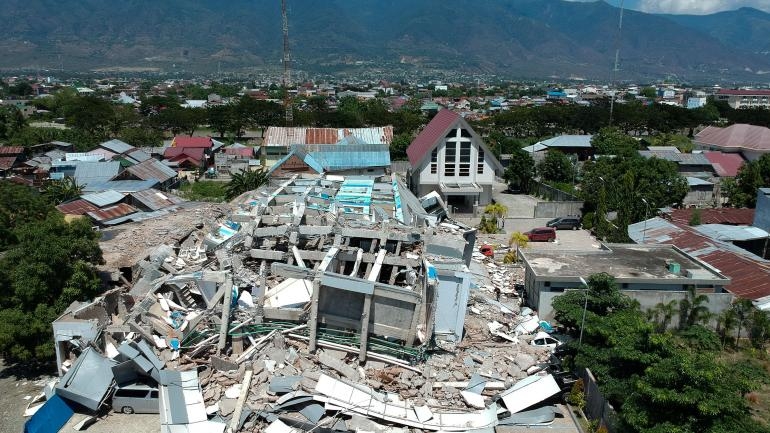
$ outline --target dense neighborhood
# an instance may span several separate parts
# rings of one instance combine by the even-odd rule
[[[47,374],[19,408],[26,433],[75,429],[179,432],[270,431],[451,431],[680,432],[766,431],[770,423],[770,113],[770,89],[694,87],[665,82],[617,86],[583,82],[476,81],[472,83],[309,80],[289,88],[278,81],[94,77],[60,78],[31,75],[4,77],[0,110],[0,289],[0,352],[6,363],[41,363]]]

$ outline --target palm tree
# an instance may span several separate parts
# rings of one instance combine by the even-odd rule
[[[498,218],[504,217],[506,214],[507,216],[508,208],[500,203],[493,203],[488,205],[484,208],[484,212]]]
[[[740,326],[736,311],[732,308],[724,310],[719,316],[718,321],[718,332],[722,338],[722,343],[723,347],[732,331],[737,327],[735,326]]]
[[[264,169],[253,171],[244,171],[232,175],[231,179],[225,187],[226,197],[227,200],[231,200],[248,191],[256,189],[263,185],[267,184],[269,180],[268,174]]]
[[[650,312],[650,318],[654,320],[658,325],[659,332],[664,332],[670,325],[673,317],[678,305],[678,300],[672,300],[667,303],[659,302]]]
[[[753,308],[753,305],[750,300],[746,299],[740,299],[733,304],[731,309],[735,312],[737,323],[737,342],[740,342],[742,328],[746,326],[748,322],[750,314]]]
[[[697,323],[706,323],[711,317],[711,313],[706,305],[709,301],[708,296],[701,294],[697,294],[694,286],[690,286],[687,291],[686,297],[680,303],[680,319],[679,328],[683,330],[691,327]]]
[[[47,182],[43,188],[43,194],[47,196],[49,201],[55,205],[57,205],[70,200],[79,196],[82,194],[82,186],[78,186],[73,178],[69,177],[66,177],[60,180],[51,180]]]

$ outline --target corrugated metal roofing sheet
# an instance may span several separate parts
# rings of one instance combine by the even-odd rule
[[[696,231],[707,236],[712,239],[728,241],[743,241],[748,240],[768,238],[768,232],[757,227],[749,226],[738,226],[718,224],[703,224],[693,227]]]
[[[770,261],[765,260],[729,243],[713,239],[696,232],[693,228],[683,224],[677,225],[659,218],[649,220],[630,225],[628,229],[629,236],[636,242],[673,244],[689,254],[709,264],[731,279],[731,283],[726,287],[728,291],[742,298],[755,299],[770,296]]]
[[[63,204],[57,205],[56,208],[62,213],[66,215],[83,215],[89,212],[98,210],[98,208],[89,202],[82,199],[78,199],[71,202]]]
[[[125,195],[121,193],[114,190],[108,190],[102,192],[83,194],[81,198],[93,204],[98,207],[102,207],[117,203],[125,198]]]
[[[213,145],[212,139],[209,137],[199,137],[179,136],[175,136],[171,144],[172,147],[189,148],[211,148]]]
[[[701,221],[702,224],[719,224],[742,225],[751,225],[753,222],[755,210],[747,208],[707,208],[703,209],[699,209]],[[669,216],[672,222],[679,224],[688,224],[692,217],[693,209],[689,208],[683,209],[674,209],[670,211]]]
[[[108,181],[117,175],[120,169],[120,163],[117,161],[109,161],[107,162],[79,162],[76,167],[74,175],[77,184],[81,186],[93,183],[98,183]]]
[[[646,158],[656,157],[682,165],[712,165],[703,153],[684,153],[665,150],[659,150],[652,146],[649,150],[640,150],[638,153]]]
[[[125,153],[125,157],[135,163],[140,163],[152,159],[151,155],[141,149],[135,148]]]
[[[152,211],[159,210],[183,202],[182,199],[171,194],[161,192],[155,189],[146,189],[148,190],[138,191],[130,194],[133,199]]]
[[[717,151],[704,152],[705,157],[710,161],[717,175],[721,177],[735,177],[745,161],[739,153],[725,153]]]
[[[314,128],[292,127],[269,127],[265,134],[263,146],[281,146],[288,147],[293,145],[314,144],[334,144],[349,136],[354,136],[366,144],[383,144],[390,145],[393,137],[393,130],[392,126],[385,126],[381,127],[359,128]]]
[[[174,170],[157,160],[153,159],[148,159],[148,160],[127,168],[127,171],[141,180],[157,179],[161,183],[162,183],[177,176],[177,174]]]
[[[109,190],[111,189],[123,193],[130,193],[145,190],[153,187],[159,183],[156,179],[151,179],[149,180],[119,180],[95,183],[87,185],[83,188],[83,192],[95,192]]]
[[[571,147],[590,148],[592,147],[591,143],[592,135],[561,135],[545,140],[537,142],[550,148],[567,148]]]
[[[104,222],[137,212],[138,210],[132,206],[121,202],[120,204],[113,206],[88,212],[87,215],[97,222]]]
[[[134,147],[120,140],[116,139],[113,139],[106,142],[99,144],[99,147],[106,149],[116,154],[122,154],[127,152],[130,150],[134,149]]]
[[[12,168],[18,158],[15,156],[2,156],[4,157],[0,157],[0,169],[5,170]]]
[[[701,145],[710,146],[728,149],[743,149],[765,151],[770,151],[770,129],[765,127],[745,124],[735,124],[725,128],[709,126],[695,135],[695,142]]]
[[[24,148],[20,146],[0,146],[0,156],[12,156],[19,155],[23,153],[24,153]]]

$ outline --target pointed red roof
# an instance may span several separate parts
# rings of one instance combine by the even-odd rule
[[[416,167],[436,144],[444,137],[448,130],[456,124],[461,118],[458,114],[448,109],[444,109],[439,111],[420,133],[413,141],[408,148],[406,152],[409,160],[412,167]]]
[[[717,175],[721,177],[735,177],[745,161],[739,153],[725,153],[717,151],[708,151],[703,153],[714,168]]]

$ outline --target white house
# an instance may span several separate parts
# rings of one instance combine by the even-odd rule
[[[446,203],[459,211],[471,212],[474,205],[485,206],[492,201],[492,189],[496,176],[502,176],[503,167],[491,151],[463,118],[450,110],[440,110],[406,150],[411,166],[410,183],[412,190],[420,197],[434,190],[440,193]]]

